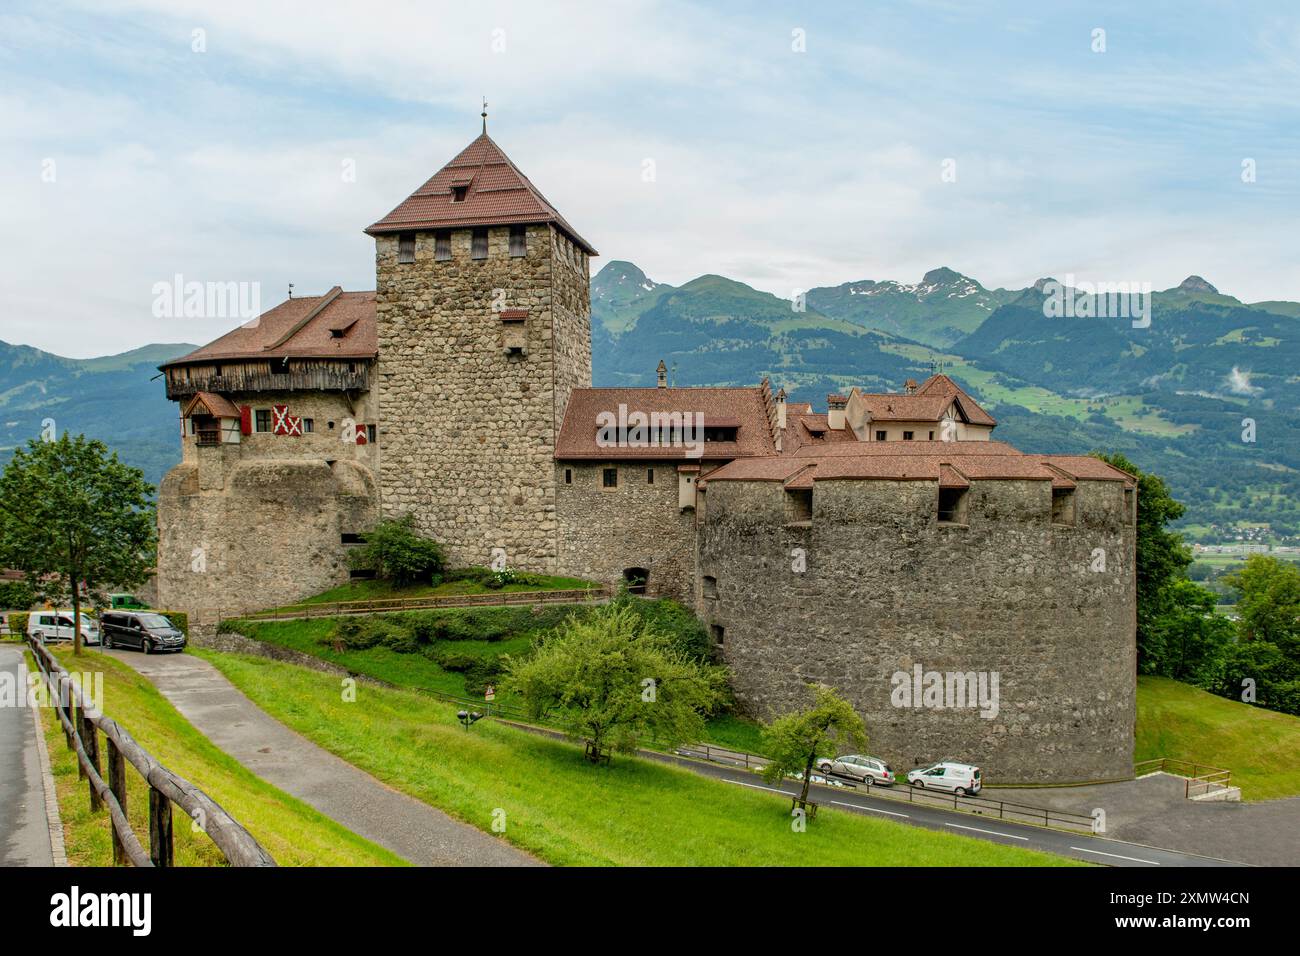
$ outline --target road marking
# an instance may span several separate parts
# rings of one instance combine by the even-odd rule
[[[950,823],[945,823],[946,826],[1008,838],[1027,841],[1027,837],[996,831],[994,831]]]
[[[842,806],[899,817],[906,818],[911,818],[906,814],[853,804],[831,800],[830,803]]]
[[[778,788],[766,787],[740,781],[731,780],[727,778],[718,778],[727,782],[746,787],[790,795],[789,792],[782,790]]]
[[[1133,862],[1139,862],[1157,866],[1161,865],[1159,862],[1107,853],[1086,848],[1076,847],[1071,846],[1070,849],[1082,852],[1086,852]]]

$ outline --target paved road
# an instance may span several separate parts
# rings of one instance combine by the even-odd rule
[[[208,662],[188,654],[146,655],[136,651],[108,650],[103,652],[129,665],[151,680],[163,695],[214,744],[259,777],[297,797],[349,829],[421,866],[517,866],[542,865],[538,860],[502,840],[456,820],[426,804],[397,791],[304,738],[262,711]]]
[[[8,682],[6,700],[0,706],[0,866],[53,866],[54,861],[46,810],[45,791],[36,743],[36,731],[31,710],[26,704],[26,669],[20,647],[13,645],[0,645],[0,682]]]
[[[1194,866],[1229,867],[1243,864],[1093,836],[1012,823],[980,816],[903,802],[891,798],[869,796],[862,788],[815,786],[810,793],[811,799],[819,804],[935,830],[982,839],[1001,844],[1045,851],[1094,863],[1120,867]],[[739,786],[790,794],[798,793],[799,785],[792,780],[770,785],[750,771],[681,757],[646,753],[651,756]],[[996,800],[997,794],[991,791],[982,795]]]

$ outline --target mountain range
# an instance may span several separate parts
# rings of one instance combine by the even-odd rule
[[[1097,317],[1097,307],[1062,316],[1049,309],[1050,279],[1022,289],[991,289],[947,267],[928,271],[917,284],[868,279],[809,290],[799,302],[783,299],[723,276],[703,275],[679,286],[654,281],[634,264],[615,259],[602,268],[591,283],[594,385],[652,385],[662,358],[675,385],[755,385],[764,375],[798,400],[824,409],[826,395],[853,387],[885,392],[940,368],[971,392],[999,421],[996,436],[1032,452],[1120,451],[1141,467],[1164,475],[1189,511],[1182,525],[1194,539],[1218,540],[1229,526],[1268,525],[1275,536],[1300,535],[1300,337],[1300,302],[1243,303],[1197,276],[1150,296],[1150,322],[1141,328],[1129,316]],[[176,413],[155,378],[157,364],[193,349],[189,344],[152,345],[107,358],[75,360],[0,342],[0,454],[40,433],[42,420],[103,439],[155,483],[177,458]]]

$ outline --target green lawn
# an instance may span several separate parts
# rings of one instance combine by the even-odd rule
[[[267,659],[199,651],[262,708],[308,738],[396,788],[491,833],[493,820],[505,820],[504,839],[556,865],[941,865],[964,866],[1073,864],[1062,858],[823,808],[804,833],[792,831],[787,798],[705,778],[689,771],[638,758],[618,757],[607,768],[588,765],[579,747],[487,720],[467,731],[456,722],[454,707],[415,692],[362,685],[355,703],[341,701],[335,677]]]
[[[570,577],[535,575],[529,574],[527,583],[507,584],[496,590],[474,580],[449,580],[436,585],[422,584],[396,588],[391,582],[380,580],[356,580],[321,593],[297,603],[311,604],[419,597],[472,595],[511,592],[592,589],[600,586],[590,581]]]
[[[468,696],[464,674],[445,670],[424,654],[399,653],[383,646],[361,649],[338,648],[329,640],[338,622],[333,617],[305,620],[233,622],[232,627],[244,636],[312,655],[358,674],[366,675],[393,685],[461,697]],[[755,721],[724,713],[707,720],[706,742],[754,753],[761,753],[761,729]],[[533,638],[532,632],[495,641],[475,640],[440,641],[431,646],[431,653],[444,649],[460,653],[487,656],[506,654],[523,655],[529,651]],[[475,609],[457,609],[438,613],[473,615],[483,613]],[[496,704],[509,705],[513,702],[508,694],[497,693]]]
[[[1232,771],[1232,783],[1240,787],[1244,800],[1260,800],[1300,795],[1300,719],[1220,697],[1171,679],[1141,675],[1138,680],[1135,760],[1171,757],[1203,763]]]
[[[405,865],[397,856],[342,827],[295,798],[262,781],[216,747],[177,712],[152,684],[131,668],[104,655],[88,651],[79,659],[63,648],[54,651],[69,672],[103,672],[103,709],[166,767],[201,788],[254,835],[280,865],[351,865],[372,866]],[[60,808],[69,863],[75,866],[112,866],[110,823],[106,810],[90,813],[87,782],[78,779],[76,758],[68,748],[55,711],[43,707],[41,712]],[[223,855],[205,834],[195,831],[185,811],[174,809],[174,847],[177,866],[226,866]],[[148,849],[148,788],[137,771],[127,765],[128,815],[138,836]],[[100,754],[107,753],[101,736]]]

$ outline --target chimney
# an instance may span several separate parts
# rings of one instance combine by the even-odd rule
[[[657,368],[657,386],[662,389],[667,387],[667,368],[665,362],[661,359]]]
[[[828,396],[828,428],[832,430],[841,430],[845,427],[847,398],[843,395],[833,394]]]
[[[917,391],[918,383],[913,379],[908,379],[905,383],[905,390],[908,395],[913,394]]]
[[[777,417],[776,440],[775,445],[778,453],[783,452],[783,443],[784,433],[787,427],[787,417],[786,392],[782,387],[775,396]]]

